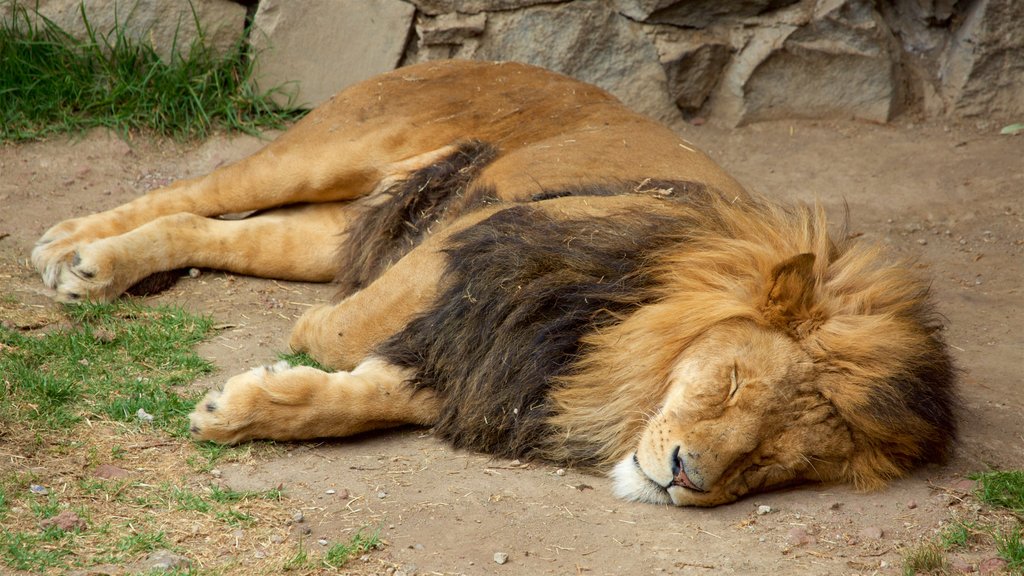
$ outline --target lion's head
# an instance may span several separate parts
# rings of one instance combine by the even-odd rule
[[[709,506],[733,501],[747,493],[807,481],[846,481],[862,488],[875,488],[922,462],[945,458],[955,435],[954,371],[939,333],[940,325],[928,305],[927,288],[904,267],[884,263],[876,249],[830,241],[822,212],[787,213],[755,204],[747,207],[721,206],[705,237],[688,239],[686,249],[663,254],[654,273],[661,275],[662,296],[612,329],[590,338],[591,353],[581,372],[553,396],[561,409],[553,421],[570,435],[602,438],[617,495],[636,501]]]

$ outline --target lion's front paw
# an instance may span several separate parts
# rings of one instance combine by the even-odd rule
[[[260,424],[267,419],[269,406],[274,400],[271,388],[280,375],[292,369],[287,362],[282,361],[273,365],[256,368],[229,379],[222,390],[208,392],[189,416],[191,433],[195,439],[231,444],[262,437],[270,437]]]
[[[69,252],[53,257],[48,254],[37,255],[46,245],[38,246],[33,254],[35,260],[41,263],[36,265],[41,271],[45,284],[56,291],[56,300],[64,302],[91,301],[103,302],[115,299],[129,287],[134,279],[129,268],[128,259],[120,255],[114,239],[104,239],[89,244],[79,245],[73,248]]]
[[[31,261],[40,274],[45,285],[56,291],[56,298],[61,301],[78,301],[82,300],[107,301],[114,299],[130,286],[124,285],[130,280],[122,273],[125,258],[119,258],[116,244],[112,238],[105,238],[105,234],[88,232],[95,226],[88,225],[88,217],[67,220],[51,228],[37,242],[32,252]]]

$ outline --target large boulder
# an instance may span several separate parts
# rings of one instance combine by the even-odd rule
[[[651,23],[672,25],[689,28],[704,28],[724,20],[735,21],[762,15],[795,3],[800,0],[616,0],[616,7],[625,15],[635,20]]]
[[[314,107],[349,85],[395,68],[401,59],[410,32],[415,11],[414,6],[401,0],[261,0],[249,38],[256,57],[254,81],[259,90],[281,87],[273,97],[280,104]]]
[[[940,74],[942,89],[950,114],[963,117],[980,117],[1002,120],[1019,120],[1024,118],[1024,0],[980,0],[971,5],[962,24],[956,31],[949,46]]]
[[[169,61],[174,53],[188,57],[195,42],[201,37],[206,46],[222,55],[240,43],[244,32],[246,8],[230,0],[193,0],[189,2],[168,2],[164,0],[9,0],[0,0],[0,16],[8,17],[15,5],[35,9],[42,16],[50,20],[77,39],[86,40],[89,36],[87,24],[99,41],[115,44],[119,35],[137,41],[149,43],[162,59]]]
[[[780,118],[856,118],[879,122],[889,121],[899,101],[899,80],[893,50],[898,49],[890,31],[869,0],[820,0],[809,12],[800,7],[790,10],[772,24],[756,28],[729,67],[716,94],[716,115],[733,125]]]
[[[551,4],[561,2],[568,2],[573,0],[409,0],[422,12],[429,15],[438,15],[447,13],[476,14],[483,12],[514,10],[540,4]]]

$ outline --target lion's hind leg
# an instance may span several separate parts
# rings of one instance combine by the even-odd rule
[[[407,424],[429,425],[436,421],[439,411],[439,403],[432,390],[417,390],[408,384],[409,370],[397,367],[371,356],[350,372],[326,372],[308,367],[292,367],[286,362],[254,369],[230,379],[221,391],[210,391],[190,415],[191,432],[196,439],[227,443],[235,443],[253,439],[292,440],[347,436],[371,430]]]

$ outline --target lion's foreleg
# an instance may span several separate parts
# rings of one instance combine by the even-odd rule
[[[346,217],[345,206],[341,204],[317,204],[277,210],[242,220],[220,220],[184,213],[164,216],[124,234],[95,241],[78,247],[70,258],[56,273],[54,284],[58,299],[68,301],[81,299],[103,301],[115,298],[138,281],[153,273],[187,267],[205,267],[261,277],[308,281],[330,281],[336,269],[333,237],[344,228]]]
[[[350,372],[326,372],[308,367],[290,367],[285,361],[272,366],[254,369],[230,379],[221,391],[210,391],[190,415],[191,432],[196,439],[226,443],[235,443],[253,439],[290,440],[348,436],[366,431],[406,424],[430,425],[437,420],[440,404],[432,390],[416,390],[407,384],[411,372],[371,356]]]

